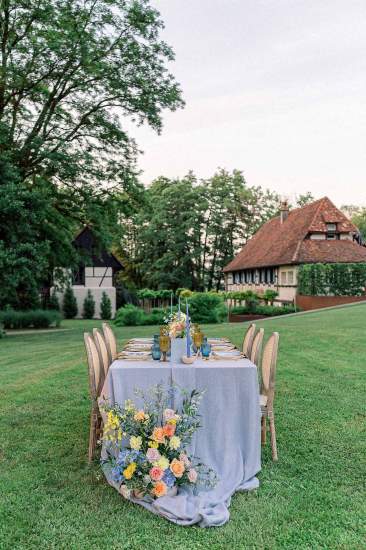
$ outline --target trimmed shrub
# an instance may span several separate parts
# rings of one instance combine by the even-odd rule
[[[84,300],[83,305],[83,314],[82,314],[84,319],[93,319],[95,312],[95,301],[93,296],[90,290],[88,290],[87,295]]]
[[[195,293],[188,299],[191,318],[194,323],[217,323],[221,321],[222,313],[223,299],[219,294],[209,293],[199,293]]]
[[[262,297],[266,304],[267,305],[268,304],[272,306],[275,299],[278,295],[278,292],[274,290],[270,289],[266,289]]]
[[[255,314],[257,315],[276,316],[288,314],[295,313],[295,308],[293,305],[279,306],[261,305],[256,306]],[[253,314],[253,310],[251,312],[247,306],[236,306],[238,307],[233,307],[230,311],[231,314],[238,315]],[[300,311],[298,307],[296,311]]]
[[[47,305],[47,309],[58,311],[60,311],[60,306],[58,298],[55,290],[54,289],[48,301]]]
[[[105,291],[103,291],[101,300],[100,307],[101,318],[104,320],[110,320],[112,316],[112,312],[111,301],[109,297]]]
[[[70,285],[66,288],[63,299],[63,312],[66,319],[71,319],[75,317],[77,315],[78,311],[77,302],[73,291]]]
[[[366,263],[340,263],[326,264],[316,263],[314,264],[304,264],[299,267],[298,276],[298,292],[302,295],[329,296],[360,296],[365,294],[366,282]]]
[[[0,313],[0,321],[4,326],[5,329],[19,329],[30,328],[32,327],[36,329],[44,328],[48,328],[51,326],[60,326],[61,320],[61,316],[59,312],[52,310],[37,310],[17,311],[9,309]]]
[[[131,304],[127,304],[127,305],[121,308],[117,311],[114,323],[117,326],[135,326],[143,324],[144,316],[144,312],[139,308]]]
[[[166,310],[161,308],[153,308],[150,313],[146,314],[147,313],[144,313],[143,318],[143,324],[146,325],[160,325],[164,323],[164,319],[166,318],[168,314]]]

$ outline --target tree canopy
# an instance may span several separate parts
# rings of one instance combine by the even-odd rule
[[[104,245],[118,236],[118,222],[122,214],[130,214],[137,209],[144,191],[136,176],[137,145],[127,132],[127,123],[147,124],[157,131],[161,130],[163,109],[175,109],[183,105],[179,86],[167,69],[167,63],[173,59],[173,50],[159,37],[163,24],[157,11],[145,0],[3,0],[0,4],[0,183],[1,187],[0,238],[2,242],[0,253],[1,274],[4,297],[0,302],[0,307],[6,303],[6,288],[12,288],[10,304],[20,303],[24,294],[39,286],[56,266],[68,266],[77,259],[71,245],[74,230],[87,223]],[[17,269],[21,263],[24,275],[11,276],[11,269]]]

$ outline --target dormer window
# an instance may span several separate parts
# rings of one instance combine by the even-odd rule
[[[327,232],[330,233],[335,233],[337,228],[337,227],[336,223],[328,223],[326,224],[327,228]]]

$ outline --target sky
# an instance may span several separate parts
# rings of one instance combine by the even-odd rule
[[[200,178],[210,177],[218,167],[242,170],[249,185],[258,185],[278,192],[282,197],[292,199],[297,195],[310,190],[316,199],[326,195],[338,206],[345,204],[366,204],[366,0],[151,0],[152,5],[158,9],[165,24],[162,38],[172,46],[177,58],[168,67],[181,85],[186,106],[182,111],[164,112],[162,134],[158,135],[145,126],[133,130],[133,134],[144,153],[139,159],[143,182],[149,184],[156,176],[183,177],[190,169]]]

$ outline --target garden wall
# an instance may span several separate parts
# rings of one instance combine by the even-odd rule
[[[305,311],[310,310],[323,308],[346,304],[351,303],[366,301],[366,295],[362,296],[317,296],[301,295],[297,295],[296,300],[296,304],[300,309]]]

